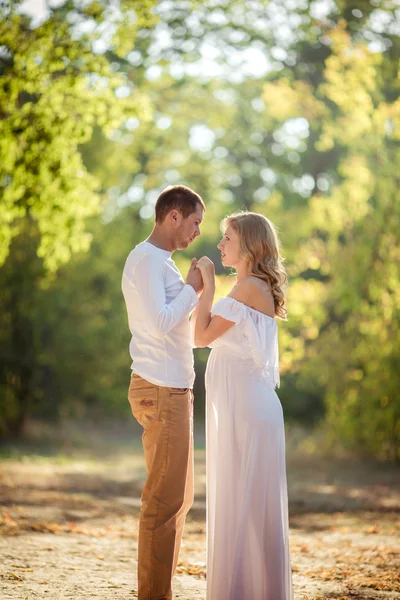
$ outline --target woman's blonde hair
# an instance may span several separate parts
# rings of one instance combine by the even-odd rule
[[[280,318],[286,320],[287,314],[283,289],[287,283],[287,276],[284,261],[280,254],[280,244],[276,228],[270,220],[263,215],[252,212],[239,212],[226,217],[221,224],[221,228],[224,232],[229,225],[238,233],[240,244],[240,256],[249,263],[251,274],[267,282],[273,295],[275,315]]]

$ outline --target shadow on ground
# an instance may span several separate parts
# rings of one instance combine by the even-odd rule
[[[0,575],[5,591],[4,599],[43,598],[45,590],[54,598],[78,597],[82,600],[95,596],[102,599],[117,598],[125,599],[137,597],[134,581],[140,496],[146,476],[138,429],[125,429],[121,435],[114,431],[108,436],[88,430],[86,438],[69,439],[65,432],[59,436],[56,452],[48,440],[42,439],[36,450],[33,441],[5,449],[0,464],[0,534]],[[362,600],[393,600],[400,597],[398,549],[400,498],[399,472],[396,467],[352,460],[337,460],[307,456],[289,452],[288,460],[292,567],[297,600]],[[188,517],[176,581],[176,599],[201,600],[205,598],[205,542],[206,474],[204,436],[200,431],[195,456],[195,503]]]

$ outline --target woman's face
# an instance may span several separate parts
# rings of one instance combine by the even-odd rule
[[[239,251],[240,243],[238,234],[229,224],[223,236],[221,242],[216,246],[221,252],[221,262],[224,267],[235,267],[241,260]]]

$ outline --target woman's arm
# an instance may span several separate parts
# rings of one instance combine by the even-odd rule
[[[197,347],[206,347],[216,339],[225,333],[234,323],[219,316],[211,317],[211,311],[214,299],[215,291],[215,276],[214,265],[210,259],[203,257],[198,261],[197,266],[201,271],[204,284],[204,288],[198,304],[193,314],[194,322],[194,342]]]
[[[211,321],[211,310],[213,303],[215,291],[215,283],[207,285],[204,285],[204,289],[199,301],[199,303],[195,310],[194,317],[195,318],[194,329],[195,333],[194,337],[195,345],[198,347],[205,347],[207,344],[204,335]]]

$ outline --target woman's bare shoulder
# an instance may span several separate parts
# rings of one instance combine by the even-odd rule
[[[254,285],[249,281],[249,277],[235,284],[228,296],[233,298],[242,302],[246,302],[246,299],[250,297],[252,289],[254,291]]]
[[[253,308],[270,316],[274,316],[274,306],[273,297],[267,282],[257,277],[250,276],[237,284],[230,293],[229,296]]]

